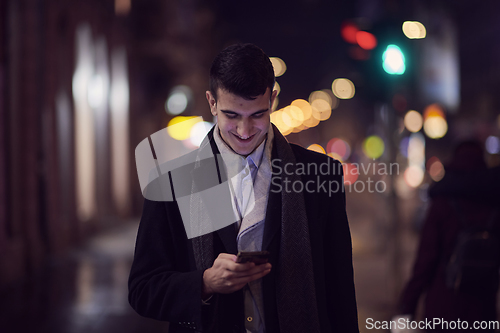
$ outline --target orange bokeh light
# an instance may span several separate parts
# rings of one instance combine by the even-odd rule
[[[434,164],[436,162],[440,162],[439,158],[435,156],[431,157],[427,160],[426,166],[426,169],[429,170],[432,164]]]
[[[424,111],[423,116],[424,120],[425,120],[430,117],[440,117],[444,119],[446,119],[445,116],[443,109],[439,105],[434,103],[426,107]]]
[[[359,174],[359,172],[356,166],[356,165],[349,163],[344,163],[346,164],[342,164],[343,168],[344,176],[344,184],[351,185],[355,183],[358,178]]]
[[[324,149],[321,145],[317,144],[311,144],[311,145],[307,147],[307,149],[320,153],[324,154],[326,153]]]
[[[440,181],[444,176],[445,174],[445,170],[443,165],[441,161],[437,157],[433,156],[434,157],[429,158],[426,164],[426,167],[431,178],[433,180],[436,182]]]

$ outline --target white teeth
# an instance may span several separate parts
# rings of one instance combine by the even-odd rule
[[[252,136],[247,137],[243,137],[238,135],[236,135],[237,137],[243,140],[246,140],[250,138]]]

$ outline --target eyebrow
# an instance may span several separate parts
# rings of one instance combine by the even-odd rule
[[[228,114],[232,114],[241,115],[238,112],[230,110],[221,110],[221,112]],[[265,109],[263,109],[255,112],[250,115],[251,116],[261,113],[263,113],[269,111],[269,108]]]

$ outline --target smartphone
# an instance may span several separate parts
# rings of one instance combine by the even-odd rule
[[[237,255],[237,259],[236,262],[239,263],[253,262],[257,265],[263,264],[268,262],[269,257],[270,253],[269,251],[239,251]]]

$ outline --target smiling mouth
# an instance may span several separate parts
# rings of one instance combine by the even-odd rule
[[[232,133],[239,141],[246,142],[250,141],[255,135],[255,134],[252,135],[248,137],[243,137],[236,134]]]

